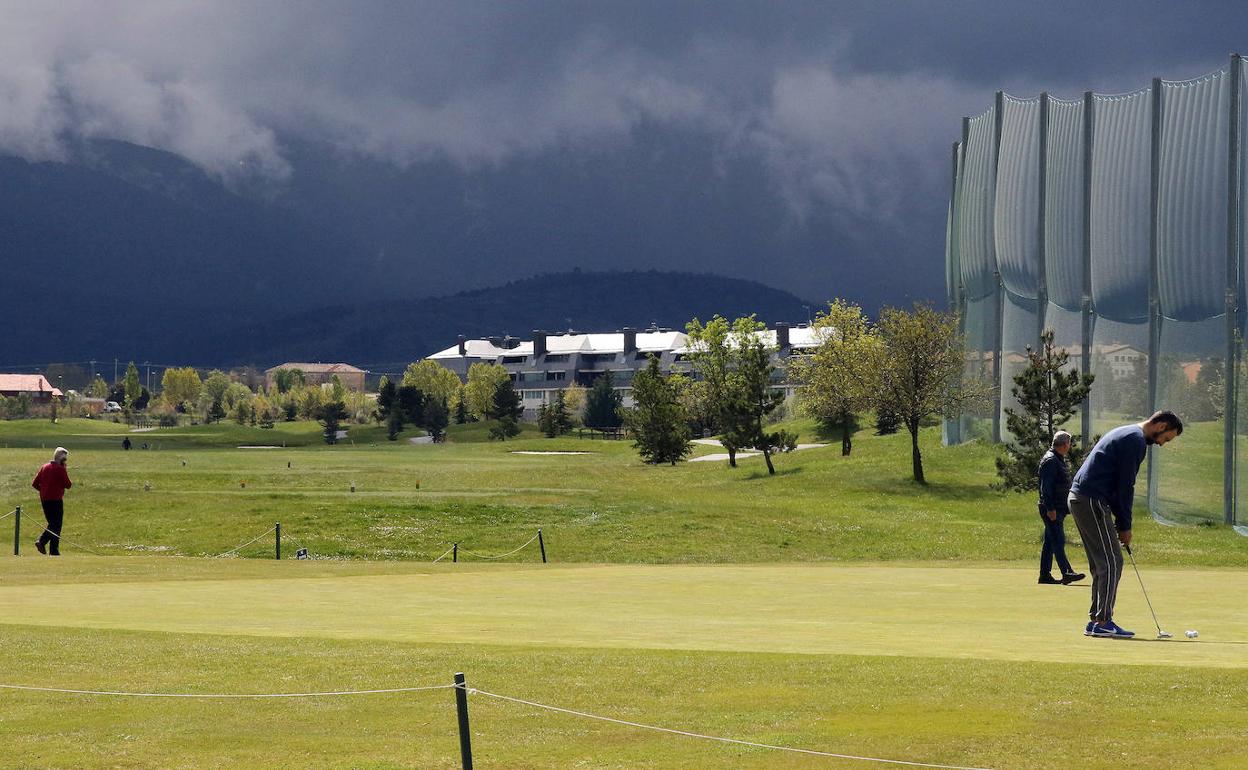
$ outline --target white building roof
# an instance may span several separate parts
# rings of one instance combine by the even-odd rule
[[[549,334],[546,338],[547,354],[602,354],[621,353],[624,349],[624,334],[620,332],[607,333],[579,333]],[[670,330],[660,331],[636,331],[636,351],[658,353],[667,352],[688,353],[688,337],[684,332]],[[483,339],[465,340],[465,358],[493,360],[503,356],[531,356],[534,348],[533,341],[526,341],[513,348],[503,348]],[[789,328],[790,346],[800,348],[818,346],[819,339],[815,329],[803,326]],[[451,359],[462,357],[457,344],[426,357],[430,359]],[[763,341],[772,347],[776,346],[776,333],[774,328],[758,332]]]

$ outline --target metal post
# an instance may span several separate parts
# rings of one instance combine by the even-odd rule
[[[1083,132],[1084,136],[1083,159],[1083,242],[1082,254],[1083,270],[1082,301],[1082,350],[1081,373],[1088,376],[1092,371],[1093,339],[1095,310],[1091,294],[1091,196],[1094,126],[1094,95],[1090,90],[1084,93]],[[1081,436],[1082,448],[1086,451],[1093,433],[1091,402],[1090,396],[1085,398],[1082,405]]]
[[[1149,277],[1149,323],[1148,398],[1146,411],[1150,414],[1156,411],[1161,329],[1159,286],[1159,247],[1158,238],[1160,163],[1160,146],[1162,123],[1162,78],[1152,78],[1152,92],[1150,141],[1151,145],[1149,255],[1150,272]],[[1154,453],[1150,452],[1148,456],[1147,500],[1150,511],[1155,513],[1157,501],[1157,482],[1155,470]]]
[[[15,510],[14,535],[14,556],[20,556],[20,541],[21,519],[21,507],[17,506]]]
[[[965,322],[964,289],[961,276],[961,258],[958,234],[959,230],[958,220],[959,212],[957,193],[960,147],[960,143],[956,142],[952,144],[949,232],[950,253],[947,258],[953,263],[948,267],[951,271],[950,280],[950,309],[957,314],[959,336],[963,341],[965,355]],[[961,443],[961,415],[946,420],[948,445],[956,445]],[[962,375],[965,379],[966,369],[964,362]]]
[[[458,721],[462,766],[463,770],[473,770],[472,756],[467,696],[465,677],[462,672],[456,672],[454,676],[456,705]]]
[[[281,558],[281,527],[280,522],[275,522],[275,559],[280,560]]]
[[[453,543],[452,553],[453,557],[453,563],[457,563],[458,543]]]
[[[1047,140],[1050,106],[1050,98],[1048,92],[1042,92],[1039,100],[1038,139],[1038,274],[1037,301],[1038,345],[1045,330],[1048,300],[1047,279],[1046,217],[1047,213]]]
[[[1237,53],[1231,55],[1229,74],[1230,107],[1229,111],[1226,269],[1226,345],[1224,427],[1224,519],[1226,524],[1234,526],[1236,519],[1236,496],[1237,476],[1236,457],[1238,372],[1239,368],[1239,245],[1240,239],[1238,215],[1239,201],[1239,120],[1240,104],[1239,95],[1242,72],[1242,57]]]
[[[542,531],[539,527],[537,534],[538,536],[539,547],[541,552],[542,561],[544,564],[547,563],[547,558]]]
[[[993,367],[993,379],[995,392],[993,422],[993,443],[1002,442],[1001,426],[1002,400],[1001,378],[1003,369],[1001,360],[1004,334],[1004,287],[997,259],[994,238],[991,242],[993,264],[998,266],[993,270],[996,283],[996,300],[997,320],[995,332]],[[988,221],[995,221],[995,191],[998,178],[1004,95],[1003,91],[998,91],[995,96],[994,107],[994,117],[992,185],[994,192],[993,208],[994,216]]]

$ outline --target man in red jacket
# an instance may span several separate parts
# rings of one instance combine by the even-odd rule
[[[62,447],[57,447],[51,462],[42,465],[31,485],[39,491],[40,500],[47,523],[46,527],[35,544],[39,552],[59,557],[60,534],[63,520],[63,498],[65,490],[73,486],[66,469],[68,451]]]

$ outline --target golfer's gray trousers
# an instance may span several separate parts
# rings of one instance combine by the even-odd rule
[[[1071,492],[1068,498],[1069,508],[1078,528],[1086,553],[1092,577],[1092,596],[1088,619],[1096,622],[1104,622],[1112,620],[1119,582],[1123,571],[1124,561],[1111,510],[1105,502]]]

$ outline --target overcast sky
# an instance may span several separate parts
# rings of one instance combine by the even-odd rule
[[[57,159],[67,136],[116,138],[178,152],[219,177],[260,176],[279,182],[291,171],[283,136],[324,141],[401,167],[446,159],[469,172],[551,153],[594,153],[629,143],[640,126],[666,127],[703,134],[725,166],[746,158],[763,166],[793,228],[816,216],[865,231],[916,227],[923,240],[911,248],[940,256],[950,143],[960,135],[959,117],[984,111],[998,88],[1023,97],[1043,89],[1071,98],[1088,89],[1112,92],[1139,89],[1152,76],[1190,78],[1218,68],[1248,35],[1248,2],[1121,3],[1016,1],[826,2],[411,2],[27,2],[0,2],[0,150],[33,159]],[[920,294],[939,284],[940,266],[934,263]]]

